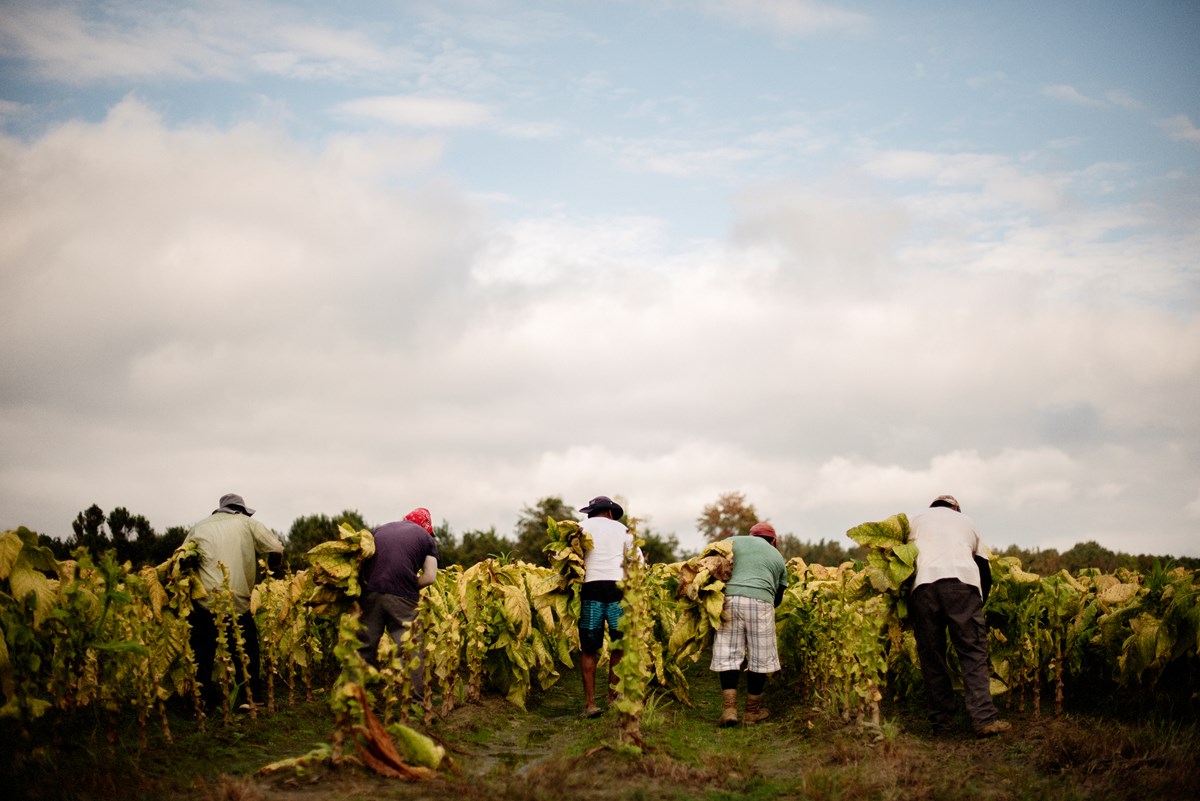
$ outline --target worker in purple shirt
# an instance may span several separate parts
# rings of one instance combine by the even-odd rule
[[[421,588],[433,584],[437,575],[438,550],[428,509],[419,506],[401,520],[388,523],[373,530],[375,554],[364,562],[362,572],[363,595],[361,599],[363,639],[359,652],[368,663],[377,665],[379,644],[385,630],[398,645],[416,618]],[[414,695],[420,697],[423,690],[423,669],[418,667],[413,676]]]

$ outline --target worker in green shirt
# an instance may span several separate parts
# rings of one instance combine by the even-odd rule
[[[748,535],[730,537],[734,553],[731,579],[726,583],[722,621],[714,640],[711,670],[719,672],[722,691],[722,713],[717,723],[724,728],[738,724],[738,682],[742,664],[747,663],[747,696],[743,720],[747,724],[756,723],[769,717],[769,711],[762,706],[762,695],[768,675],[780,669],[775,628],[775,611],[787,586],[786,564],[776,545],[776,532],[769,523],[760,522],[751,527]]]

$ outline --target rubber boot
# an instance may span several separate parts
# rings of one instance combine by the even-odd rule
[[[738,693],[737,689],[722,690],[722,712],[717,724],[721,727],[732,727],[738,724],[737,698]]]
[[[748,695],[745,710],[743,717],[743,722],[749,725],[764,720],[769,717],[769,711],[761,705],[763,695]]]

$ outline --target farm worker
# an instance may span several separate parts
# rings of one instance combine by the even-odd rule
[[[362,569],[363,595],[361,601],[363,631],[363,644],[358,651],[372,665],[377,664],[379,643],[385,630],[397,645],[416,618],[420,589],[433,584],[437,576],[438,550],[429,510],[418,506],[401,520],[384,524],[374,529],[375,554],[364,562]],[[412,675],[414,695],[419,698],[423,692],[423,666],[419,664]]]
[[[924,684],[929,719],[935,735],[950,734],[955,710],[955,698],[947,663],[947,630],[957,653],[962,674],[966,708],[975,732],[980,738],[995,735],[1011,728],[1010,724],[998,719],[998,712],[990,693],[990,665],[983,607],[981,572],[976,556],[986,557],[987,551],[971,518],[962,513],[958,501],[951,495],[942,495],[932,502],[929,509],[910,519],[910,541],[918,546],[915,577],[909,608]]]
[[[738,724],[738,681],[743,662],[747,663],[747,694],[743,722],[753,724],[768,718],[769,710],[762,706],[762,696],[768,675],[780,669],[775,628],[775,609],[780,603],[788,582],[786,564],[776,545],[776,531],[770,523],[758,522],[750,528],[748,534],[729,537],[733,550],[733,570],[724,590],[725,597],[721,623],[715,635],[710,669],[719,673],[722,692],[722,712],[717,723],[724,728]]]
[[[626,552],[634,547],[633,535],[620,520],[624,515],[623,508],[606,496],[597,496],[579,510],[587,515],[580,528],[591,536],[593,547],[586,553],[584,581],[581,590],[581,606],[579,624],[581,651],[580,663],[585,695],[584,718],[595,718],[603,712],[595,703],[595,676],[606,625],[612,643],[608,679],[608,699],[610,704],[616,697],[617,678],[614,669],[624,655],[615,645],[622,635],[618,625],[623,613],[621,606],[622,592],[617,583],[624,579],[624,561]]]
[[[231,594],[237,623],[243,634],[245,651],[249,665],[249,677],[242,675],[241,661],[235,657],[240,679],[249,687],[250,699],[263,700],[258,634],[254,616],[249,612],[250,595],[256,581],[257,555],[267,555],[269,568],[273,571],[282,563],[283,543],[269,528],[252,518],[255,510],[247,506],[241,495],[231,493],[223,495],[213,513],[192,527],[183,542],[196,542],[201,556],[198,576],[209,596],[196,601],[189,617],[191,646],[196,659],[202,701],[207,709],[215,709],[220,699],[212,675],[217,648],[218,630],[211,604],[215,593],[221,590],[225,581],[224,567],[228,574],[228,588]],[[233,648],[233,632],[227,631],[229,647]]]

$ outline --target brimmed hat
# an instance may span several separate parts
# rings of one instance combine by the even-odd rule
[[[220,499],[219,506],[214,512],[237,513],[243,513],[251,517],[256,511],[248,507],[242,497],[237,494],[230,493],[223,495]]]
[[[961,511],[959,503],[953,495],[939,495],[930,506],[933,506],[939,504],[939,502],[957,511]]]
[[[590,501],[587,505],[579,509],[580,513],[591,514],[611,509],[614,519],[619,519],[624,516],[624,511],[621,506],[606,496],[597,496]]]

